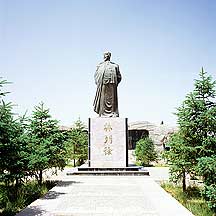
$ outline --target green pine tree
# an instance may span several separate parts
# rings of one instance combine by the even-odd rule
[[[48,109],[45,108],[43,103],[41,103],[37,106],[36,106],[30,121],[29,130],[29,138],[30,136],[29,149],[30,156],[29,163],[29,169],[34,173],[40,184],[42,183],[43,173],[44,170],[55,167],[55,168],[59,168],[63,169],[66,164],[67,159],[66,156],[66,148],[64,144],[64,139],[63,135],[60,131],[58,125],[58,121],[52,119]]]
[[[186,172],[191,175],[195,175],[195,174],[203,176],[206,190],[205,193],[211,207],[213,202],[216,203],[216,188],[213,193],[212,188],[215,188],[216,181],[215,180],[215,173],[216,161],[215,159],[216,151],[216,89],[215,91],[216,81],[213,81],[211,76],[208,76],[202,67],[198,80],[195,80],[194,89],[192,92],[187,95],[181,107],[179,107],[177,113],[179,128],[179,135],[175,135],[170,142],[171,149],[168,154],[171,164],[171,174],[176,176],[178,172],[182,173]],[[183,183],[183,188],[185,191],[185,183]],[[207,188],[211,188],[209,193]]]
[[[5,85],[11,83],[6,80],[4,80],[1,76],[0,79],[0,99],[8,93],[10,92],[7,92],[3,91],[4,84]]]
[[[79,118],[75,123],[73,127],[69,132],[69,137],[67,142],[68,148],[68,152],[70,159],[74,160],[74,166],[79,166],[81,165],[87,160],[88,156],[88,135],[86,131],[85,132],[85,127],[83,123],[82,123]]]
[[[191,163],[190,158],[191,154],[190,147],[187,146],[184,142],[184,140],[180,132],[181,131],[174,133],[170,138],[168,142],[168,144],[170,147],[170,151],[168,151],[164,152],[163,156],[165,156],[170,164],[169,168],[171,175],[171,181],[177,183],[182,180],[182,187],[183,191],[186,191],[186,174],[188,173],[192,173],[193,169],[191,169]]]
[[[150,162],[158,160],[157,159],[157,152],[156,152],[154,144],[151,138],[147,137],[139,140],[136,144],[135,152],[136,158],[136,159],[140,164],[144,166],[145,165],[150,165]]]
[[[25,122],[25,118],[16,118],[12,111],[13,106],[12,103],[5,103],[2,99],[0,102],[0,181],[6,182],[6,185],[11,185],[15,182],[17,184],[21,182],[22,178],[27,175],[26,168],[26,159],[24,153],[26,149],[26,143],[25,128],[24,126]],[[4,97],[7,92],[2,90],[3,85],[9,83],[5,79],[0,82],[0,97]]]

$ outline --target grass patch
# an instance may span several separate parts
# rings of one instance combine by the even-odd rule
[[[19,212],[35,200],[46,194],[50,189],[56,185],[56,181],[46,181],[41,184],[43,185],[38,185],[37,181],[32,181],[19,186],[7,186],[7,188],[4,184],[0,184],[0,215],[5,216],[12,216]]]
[[[74,165],[72,164],[68,164],[64,167],[69,168],[74,168]]]
[[[160,163],[156,163],[155,165],[154,163],[154,167],[169,167],[169,165]]]
[[[197,187],[188,187],[186,192],[184,194],[181,187],[170,183],[162,183],[161,185],[163,189],[164,189],[169,193],[177,200],[183,205],[196,216],[213,216],[215,215],[209,208],[205,200],[201,197],[201,193],[199,188]]]

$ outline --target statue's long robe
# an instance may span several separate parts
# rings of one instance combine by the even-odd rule
[[[121,80],[121,76],[118,65],[109,61],[104,61],[106,62],[100,63],[97,67],[97,69],[94,76],[96,85],[97,85],[97,89],[94,101],[94,111],[100,115],[98,116],[105,117],[117,117],[119,116],[118,105],[117,86]]]

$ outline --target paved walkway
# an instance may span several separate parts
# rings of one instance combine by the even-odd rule
[[[169,167],[147,167],[146,169],[148,170],[151,177],[152,178],[157,182],[166,181],[170,180],[169,179]]]
[[[46,196],[34,202],[16,216],[37,216],[41,215],[48,216],[157,216],[190,216],[192,214],[161,188],[151,177],[139,176],[64,176],[64,180],[46,194]]]

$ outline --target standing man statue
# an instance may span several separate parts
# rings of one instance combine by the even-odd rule
[[[94,76],[97,87],[96,95],[94,101],[94,111],[99,114],[99,117],[119,117],[118,104],[117,87],[121,80],[121,76],[118,65],[110,61],[111,56],[111,52],[105,52],[104,55],[104,62],[103,62],[98,65]]]

